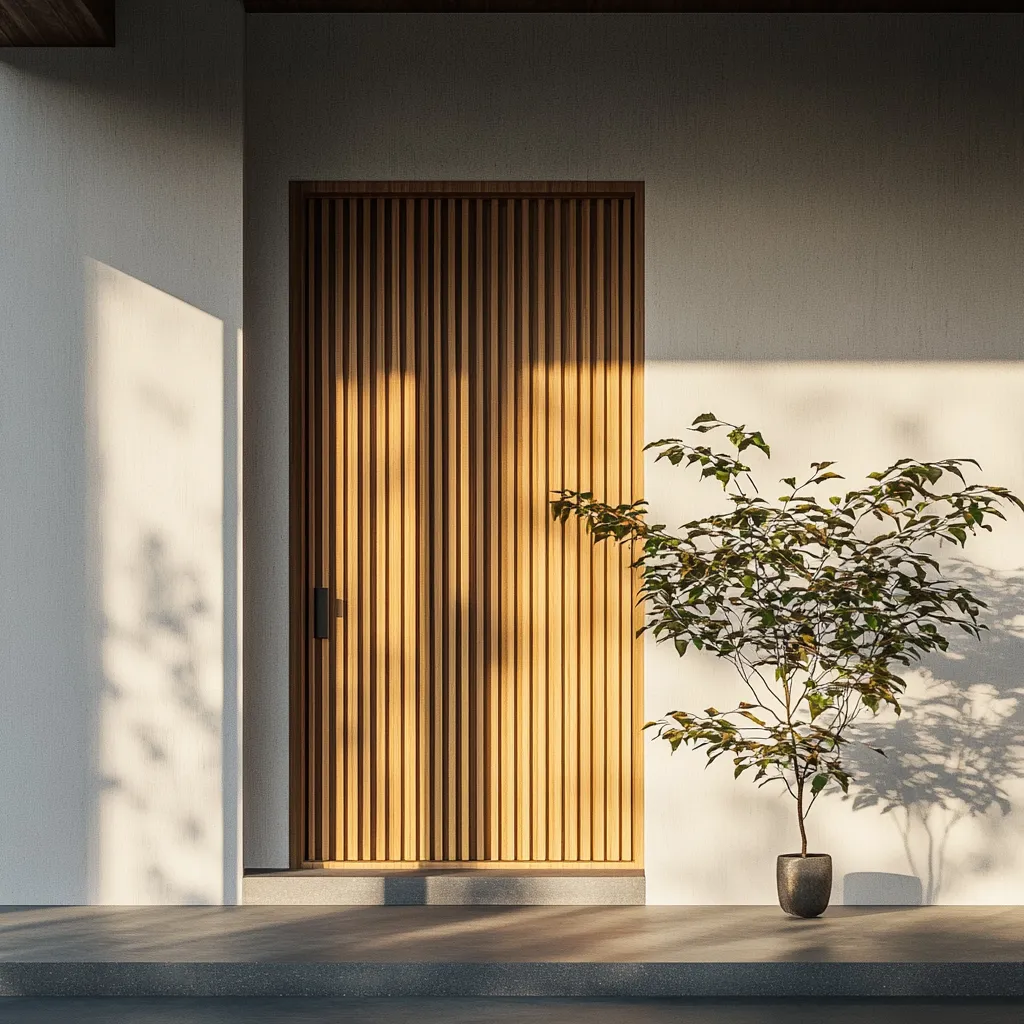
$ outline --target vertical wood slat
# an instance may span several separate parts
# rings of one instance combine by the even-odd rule
[[[371,494],[369,527],[371,555],[370,596],[370,619],[375,625],[370,634],[371,666],[367,681],[372,688],[372,723],[373,772],[371,788],[373,805],[372,846],[374,860],[387,860],[387,777],[388,765],[386,692],[388,672],[386,643],[388,638],[386,569],[388,531],[386,527],[387,426],[386,421],[389,377],[385,359],[385,307],[384,200],[372,199],[371,204],[370,231],[370,330],[367,339],[371,357],[371,468],[367,484]]]
[[[488,639],[487,544],[484,536],[488,514],[485,463],[488,435],[486,414],[487,402],[484,350],[485,333],[486,255],[484,247],[484,200],[475,198],[472,202],[472,225],[467,260],[472,280],[470,303],[472,310],[470,321],[475,343],[466,346],[471,349],[468,362],[471,408],[467,440],[470,451],[470,522],[480,524],[477,529],[471,530],[469,556],[471,580],[466,602],[470,612],[468,645],[472,646],[473,712],[471,735],[472,763],[470,767],[473,795],[471,807],[472,829],[470,850],[478,855],[487,850],[488,832],[487,756],[490,749],[488,709]]]
[[[372,523],[369,507],[372,497],[372,466],[373,462],[371,424],[371,345],[365,341],[370,330],[371,234],[372,203],[368,198],[358,202],[359,224],[359,273],[358,292],[350,298],[358,303],[359,317],[359,437],[360,469],[355,542],[358,547],[360,573],[359,586],[353,602],[357,609],[371,608],[372,550]],[[360,821],[359,859],[370,860],[375,856],[371,823],[374,819],[372,803],[372,764],[374,723],[372,713],[372,702],[374,686],[372,652],[374,636],[360,621],[359,637],[360,659],[359,678],[364,684],[356,686],[360,704],[359,752],[360,756],[360,798],[355,808],[346,808],[347,813],[357,813]]]
[[[547,801],[549,776],[547,756],[547,679],[546,666],[548,641],[546,596],[547,592],[549,516],[542,503],[534,498],[530,502],[530,597],[531,709],[530,732],[532,744],[532,782],[531,859],[539,861],[548,858]],[[530,496],[538,496],[547,492],[546,427],[549,407],[545,292],[550,278],[546,268],[545,204],[542,200],[530,204],[532,237],[530,248],[533,263],[527,264],[534,284],[529,327],[531,339],[527,371],[531,386],[530,423]]]
[[[402,749],[408,753],[402,759],[402,806],[403,834],[401,860],[412,860],[418,858],[419,846],[417,838],[418,816],[417,786],[418,696],[417,652],[419,645],[419,631],[416,581],[420,573],[416,520],[417,498],[416,486],[417,448],[416,353],[415,346],[416,314],[414,302],[416,201],[402,199],[399,229],[399,242],[402,266],[400,289],[402,308],[401,325],[402,449],[402,495],[403,605],[401,642],[403,651],[402,684]],[[349,678],[348,688],[353,689],[354,676]]]
[[[501,575],[500,518],[501,513],[500,490],[502,459],[500,452],[500,375],[501,355],[499,345],[500,329],[499,200],[493,199],[487,202],[487,236],[485,257],[487,268],[487,337],[484,346],[487,422],[485,453],[487,484],[487,519],[481,524],[486,537],[487,569],[486,616],[488,673],[484,684],[488,700],[488,757],[487,762],[488,808],[486,860],[499,861],[501,856],[501,787],[502,781],[501,708],[504,701],[501,666],[502,649],[500,596],[502,583]]]
[[[358,196],[309,200],[305,305],[310,352],[308,474],[315,490],[308,573],[322,575],[340,602],[332,643],[310,642],[302,863],[639,864],[637,829],[638,657],[629,551],[594,543],[573,524],[551,524],[547,501],[553,488],[580,487],[617,503],[639,494],[639,345],[636,290],[638,217],[634,196]]]
[[[499,625],[499,672],[497,700],[501,722],[501,735],[499,747],[500,781],[500,833],[499,860],[516,860],[516,806],[517,798],[515,716],[518,709],[518,692],[515,653],[518,630],[508,626],[516,624],[516,571],[515,560],[516,501],[515,479],[517,450],[516,436],[515,297],[514,281],[515,265],[514,239],[515,233],[514,203],[504,202],[499,205],[499,243],[498,366],[495,385],[495,395],[501,421],[497,452],[492,455],[499,463],[500,482],[496,496],[501,513],[500,528],[500,602],[497,609]]]
[[[634,434],[632,427],[633,409],[630,389],[632,370],[629,361],[629,343],[632,336],[632,299],[626,296],[625,283],[631,272],[623,251],[629,246],[629,204],[620,204],[615,208],[616,226],[612,272],[613,306],[617,364],[618,405],[614,412],[617,420],[619,457],[618,478],[620,501],[632,500],[635,494],[630,474],[633,462],[642,460],[643,440],[642,430]],[[634,805],[629,787],[633,784],[633,774],[629,769],[629,759],[636,741],[634,730],[640,729],[642,702],[637,702],[635,715],[631,704],[632,694],[619,687],[617,691],[619,706],[615,716],[620,755],[617,761],[619,856],[639,858],[632,846],[633,820],[639,812],[639,805]],[[632,671],[631,652],[642,647],[636,638],[633,617],[634,594],[640,582],[637,571],[632,568],[634,551],[621,548],[618,569],[618,601],[616,605],[618,648],[618,660],[613,669],[621,678],[632,678],[634,687],[640,686],[640,679]]]
[[[591,748],[593,758],[590,773],[592,780],[591,808],[591,856],[600,862],[606,859],[605,845],[607,753],[604,740],[606,673],[606,651],[608,639],[605,611],[607,584],[607,565],[611,547],[606,544],[590,547],[592,567],[591,609],[593,657],[592,671]],[[591,421],[593,425],[593,438],[591,446],[592,489],[596,494],[609,497],[607,466],[608,429],[605,392],[607,375],[604,294],[605,275],[604,218],[606,200],[596,198],[592,204],[591,243],[589,249],[591,260],[591,313],[589,342],[592,361],[591,398]]]
[[[419,607],[417,695],[418,731],[416,750],[419,786],[417,811],[418,827],[417,856],[430,858],[429,844],[432,826],[431,777],[431,725],[430,678],[433,656],[431,640],[430,581],[433,565],[430,555],[432,540],[427,529],[419,528],[416,533],[420,567],[416,582]],[[428,360],[429,316],[429,201],[420,199],[417,203],[415,251],[417,257],[415,294],[416,322],[416,378],[418,399],[421,391],[418,381],[429,381],[430,364]],[[416,436],[418,525],[431,522],[429,510],[431,496],[429,450],[431,402],[418,400],[417,437]]]
[[[594,784],[592,735],[594,636],[593,575],[596,556],[589,538],[577,530],[579,585],[578,625],[579,667],[579,761],[575,771],[579,787],[577,818],[575,825],[578,835],[580,860],[593,860],[593,806]],[[594,268],[591,227],[593,200],[585,198],[581,201],[578,222],[577,342],[578,412],[576,423],[579,449],[579,489],[592,492],[594,485],[592,449],[598,427],[593,418],[594,359],[591,344],[592,315],[591,276]]]
[[[409,575],[403,563],[403,535],[406,517],[403,508],[403,379],[400,337],[400,279],[401,265],[398,232],[400,224],[400,202],[384,203],[385,283],[386,293],[382,298],[385,309],[386,336],[384,342],[386,387],[387,477],[385,492],[387,523],[385,547],[387,591],[387,630],[385,639],[387,659],[387,739],[385,757],[387,768],[386,804],[388,819],[385,848],[388,860],[401,860],[403,856],[403,827],[402,762],[393,762],[392,751],[402,749],[404,641],[402,613],[405,580]]]
[[[471,830],[470,808],[473,795],[473,779],[471,765],[471,739],[475,721],[471,705],[470,655],[473,644],[469,621],[471,556],[470,543],[473,532],[469,515],[471,495],[469,472],[470,403],[469,380],[470,319],[472,296],[469,284],[469,264],[472,257],[469,244],[470,201],[462,198],[459,202],[459,234],[457,242],[459,273],[458,287],[457,408],[456,435],[462,441],[457,447],[457,502],[456,535],[458,540],[457,589],[457,675],[459,683],[458,755],[459,771],[458,841],[455,859],[467,861],[471,858],[470,834]]]
[[[359,503],[360,413],[359,362],[361,348],[358,344],[358,303],[349,301],[342,303],[346,328],[342,358],[345,433],[344,446],[339,452],[343,467],[342,472],[341,507],[358,516]],[[341,815],[345,823],[343,850],[356,857],[360,848],[360,817],[350,809],[359,807],[360,781],[360,690],[357,686],[344,685],[346,782],[344,807],[350,810]],[[360,678],[360,633],[354,607],[359,598],[359,545],[344,541],[337,546],[344,562],[344,588],[340,599],[345,641],[345,680]],[[345,249],[344,297],[357,294],[359,255],[357,227],[357,211],[354,203],[346,203],[342,244]]]
[[[619,307],[619,289],[621,278],[619,259],[620,213],[618,203],[607,203],[607,216],[605,293],[602,298],[606,308],[606,362],[605,423],[607,452],[606,461],[606,491],[609,502],[620,503],[627,494],[621,482],[621,423],[620,390],[622,362]],[[618,610],[629,601],[629,592],[622,587],[624,571],[622,547],[607,546],[605,554],[608,566],[605,596],[605,607],[607,668],[605,675],[604,747],[606,751],[620,750],[621,706],[619,698],[621,671],[622,617]],[[621,858],[621,787],[622,765],[617,757],[607,758],[606,821],[605,855],[610,861]]]
[[[562,822],[564,841],[564,859],[570,863],[580,858],[579,815],[580,704],[581,659],[587,652],[580,642],[580,570],[579,566],[580,528],[574,520],[563,526],[564,554],[563,654],[564,746],[563,754],[564,808]],[[579,490],[582,486],[579,439],[579,295],[577,270],[580,256],[577,231],[580,203],[566,204],[563,252],[564,265],[560,278],[563,285],[564,307],[563,389],[564,487]]]
[[[565,528],[548,531],[549,554],[546,569],[548,592],[548,641],[546,670],[548,698],[546,729],[548,740],[548,856],[553,861],[561,860],[565,849],[563,809],[565,751],[565,717],[563,651],[566,577],[565,572]],[[563,315],[562,252],[563,202],[549,201],[550,247],[548,251],[550,269],[546,283],[550,291],[546,309],[550,330],[546,373],[548,392],[546,412],[548,486],[565,479],[562,467],[565,444],[565,390],[566,378],[562,346]]]
[[[431,679],[431,710],[432,746],[431,763],[433,812],[430,855],[432,860],[446,860],[446,809],[447,755],[446,746],[448,634],[449,606],[448,569],[451,541],[450,532],[444,528],[436,530],[433,544],[434,564],[431,576],[432,595],[430,632],[433,643],[433,671]],[[435,198],[431,203],[432,228],[430,233],[431,267],[429,299],[431,306],[431,332],[428,347],[431,369],[430,385],[431,403],[431,518],[434,523],[447,522],[447,433],[446,414],[449,400],[446,369],[447,356],[445,275],[444,202]]]
[[[444,709],[443,747],[444,751],[444,789],[445,817],[443,830],[442,859],[457,860],[458,815],[457,810],[458,759],[460,743],[457,731],[457,707],[461,685],[456,666],[461,660],[458,648],[459,595],[458,590],[458,553],[461,548],[461,535],[458,510],[461,505],[460,483],[457,472],[462,444],[451,442],[462,437],[458,427],[458,410],[460,387],[457,366],[457,325],[459,316],[456,306],[456,248],[455,201],[443,202],[443,213],[444,343],[441,387],[444,393],[444,417],[442,426],[444,519],[452,528],[446,532],[445,571],[442,583],[444,591],[444,626],[445,670],[442,682]]]
[[[530,464],[530,430],[529,419],[530,397],[529,308],[530,300],[528,203],[508,203],[512,223],[512,258],[515,264],[509,277],[514,344],[510,346],[515,395],[513,438],[515,476],[506,492],[516,496],[509,504],[515,523],[513,528],[515,593],[515,685],[516,712],[514,721],[515,777],[515,860],[530,860],[531,828],[530,808],[533,782],[531,776],[530,685],[531,679],[529,598],[531,543],[529,472]]]

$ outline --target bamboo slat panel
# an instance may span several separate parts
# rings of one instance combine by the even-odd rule
[[[301,214],[304,360],[305,584],[329,587],[338,612],[329,641],[302,638],[298,649],[304,691],[292,741],[298,744],[298,861],[308,865],[451,863],[636,867],[640,862],[639,659],[629,551],[594,543],[573,524],[551,524],[548,503],[553,488],[589,489],[613,502],[632,500],[640,484],[640,253],[635,195],[584,195],[360,194],[303,197]]]

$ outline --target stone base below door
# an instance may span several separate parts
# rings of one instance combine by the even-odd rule
[[[645,876],[642,870],[599,873],[544,871],[517,872],[468,870],[365,872],[308,869],[248,871],[243,880],[243,904],[258,906],[339,905],[383,906],[414,905],[474,906],[479,905],[530,905],[643,906],[646,898]]]

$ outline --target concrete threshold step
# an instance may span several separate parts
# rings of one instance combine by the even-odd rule
[[[0,963],[0,996],[41,997],[387,997],[794,998],[1024,998],[1024,965],[1017,963],[793,963],[647,963],[517,962],[495,963],[443,962],[377,962],[163,963],[137,962]]]
[[[643,906],[647,900],[644,871],[584,872],[464,870],[415,870],[376,872],[359,872],[324,869],[247,871],[243,879],[243,905],[253,906]]]

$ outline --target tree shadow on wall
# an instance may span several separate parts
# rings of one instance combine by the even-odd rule
[[[202,766],[218,753],[219,714],[203,691],[204,633],[208,632],[211,609],[203,594],[199,571],[177,556],[159,528],[143,529],[124,568],[130,583],[123,602],[108,611],[105,638],[110,662],[118,668],[107,672],[104,684],[105,751],[101,787],[111,802],[106,851],[99,869],[107,887],[100,896],[141,899],[145,902],[199,904],[215,902],[216,895],[197,884],[196,861],[207,857],[216,835],[216,821],[196,808],[197,786],[205,781]],[[205,811],[216,811],[216,801],[199,800]]]
[[[1008,784],[1024,776],[1024,570],[998,572],[960,561],[949,568],[950,575],[988,604],[982,619],[988,627],[980,642],[959,631],[951,637],[948,651],[923,662],[923,686],[912,685],[901,718],[894,723],[870,721],[859,726],[844,754],[856,781],[849,796],[855,810],[880,809],[897,827],[911,873],[921,878],[923,904],[936,904],[948,879],[950,843],[959,825],[971,817],[988,819],[987,831],[994,831],[996,819],[1013,811]],[[982,860],[975,867],[983,873],[992,863]],[[881,757],[869,747],[883,748],[887,756]]]

